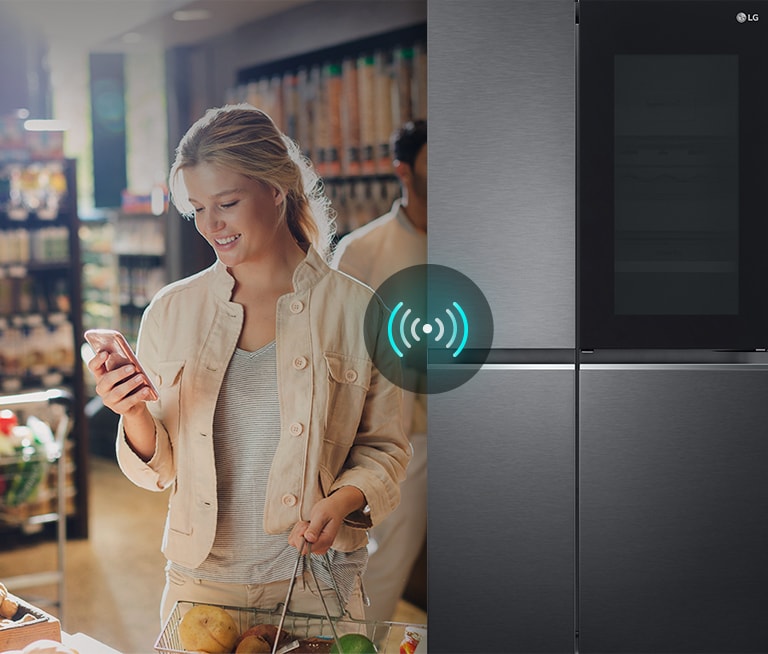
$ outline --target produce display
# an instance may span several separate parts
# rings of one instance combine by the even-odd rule
[[[351,633],[339,636],[340,651],[334,640],[328,636],[299,637],[285,630],[279,630],[275,625],[263,623],[252,625],[240,634],[236,622],[227,610],[219,606],[199,604],[192,607],[182,617],[178,625],[178,636],[180,644],[185,651],[209,654],[270,654],[274,649],[285,654],[376,654],[377,648],[371,640],[363,634]]]

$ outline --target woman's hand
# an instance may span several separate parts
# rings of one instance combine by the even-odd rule
[[[89,361],[88,366],[96,379],[96,392],[101,398],[104,405],[116,413],[123,416],[139,413],[145,408],[145,402],[150,398],[150,391],[146,386],[140,390],[135,390],[145,384],[144,376],[137,374],[134,366],[130,364],[121,366],[112,370],[108,370],[109,353],[105,351],[100,351]]]
[[[146,403],[150,399],[151,393],[148,387],[137,389],[146,383],[142,374],[137,374],[133,365],[129,364],[121,366],[112,370],[108,370],[109,353],[101,350],[87,364],[97,381],[95,389],[105,406],[123,418],[123,427],[127,441],[135,453],[145,462],[149,461],[153,455],[156,447],[155,425]]]
[[[351,486],[344,486],[327,497],[317,502],[311,510],[309,522],[305,521],[300,521],[294,525],[288,540],[289,544],[299,549],[303,546],[305,540],[310,543],[312,552],[316,554],[325,554],[333,543],[345,517],[354,511],[361,509],[365,506],[366,502],[364,495],[359,489]]]

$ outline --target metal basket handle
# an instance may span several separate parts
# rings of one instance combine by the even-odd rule
[[[334,577],[327,552],[323,555],[337,599],[341,610],[341,614],[332,618],[329,611],[312,563],[311,552],[311,543],[303,539],[293,571],[277,629],[278,636],[282,630],[290,601],[293,591],[298,570],[302,557],[305,556],[305,565],[309,570],[317,588],[318,593],[335,642],[340,653],[342,649],[334,624],[334,619],[338,620],[348,614]],[[276,654],[279,637],[276,637],[272,649],[272,654]],[[308,551],[304,556],[304,545]]]

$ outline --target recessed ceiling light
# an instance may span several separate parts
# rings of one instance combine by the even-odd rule
[[[66,122],[59,120],[37,119],[29,119],[24,122],[24,128],[28,131],[65,131],[69,128]]]
[[[187,10],[177,10],[172,15],[174,20],[185,22],[188,21],[197,21],[206,20],[211,17],[211,12],[206,9],[189,9]]]

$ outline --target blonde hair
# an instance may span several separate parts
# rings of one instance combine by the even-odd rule
[[[184,217],[194,217],[194,209],[189,201],[181,170],[204,163],[220,166],[266,184],[278,190],[284,198],[279,209],[297,243],[310,243],[325,259],[329,257],[334,230],[334,214],[320,178],[294,141],[280,131],[270,116],[250,104],[242,103],[208,110],[205,115],[192,125],[179,143],[169,177],[169,186],[173,203]]]

